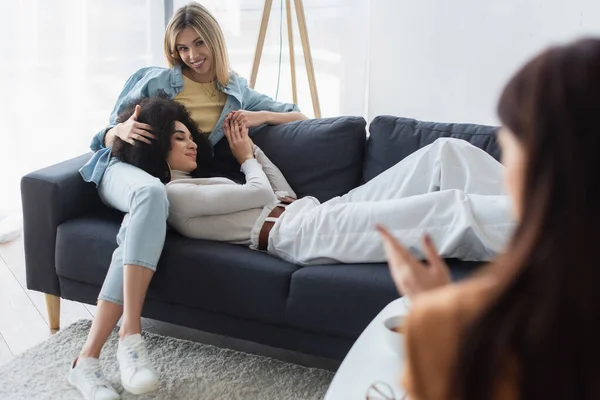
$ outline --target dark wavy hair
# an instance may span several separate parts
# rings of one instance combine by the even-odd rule
[[[525,65],[508,83],[499,101],[498,113],[503,125],[513,132],[523,147],[526,158],[521,220],[507,251],[495,264],[496,271],[505,274],[507,285],[490,306],[472,325],[464,335],[459,355],[456,397],[469,400],[490,399],[507,365],[516,360],[520,399],[600,399],[600,272],[597,247],[600,240],[600,164],[600,39],[589,38],[547,50]]]
[[[197,146],[197,170],[193,172],[192,176],[198,175],[198,171],[211,165],[212,155],[212,147],[206,136],[201,132],[183,105],[171,99],[164,92],[158,95],[131,102],[118,116],[117,122],[124,122],[129,119],[134,112],[135,106],[139,104],[141,108],[138,118],[138,122],[146,123],[152,127],[152,132],[156,138],[149,144],[137,141],[132,145],[116,137],[112,147],[112,154],[122,161],[135,166],[158,178],[165,184],[171,180],[170,171],[166,160],[171,147],[171,137],[174,133],[176,120],[180,122],[188,128]]]

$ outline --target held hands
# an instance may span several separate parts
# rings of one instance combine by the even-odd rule
[[[115,135],[131,145],[134,145],[136,140],[144,143],[151,144],[151,140],[155,139],[155,137],[151,132],[151,126],[144,123],[137,122],[138,117],[141,109],[139,105],[136,105],[134,112],[128,120],[117,125]]]
[[[226,118],[223,124],[224,135],[228,141],[232,153],[240,165],[244,163],[246,160],[254,158],[254,154],[253,149],[254,145],[248,134],[248,130],[247,126],[232,119],[230,113]]]
[[[401,294],[406,295],[411,298],[423,292],[451,283],[451,279],[449,269],[443,260],[438,255],[429,235],[425,235],[423,239],[424,248],[427,259],[427,263],[420,262],[402,245],[394,238],[388,230],[381,226],[376,226],[382,236],[391,274],[398,290]]]
[[[246,127],[251,128],[267,123],[266,116],[265,112],[259,111],[254,112],[252,111],[241,110],[237,110],[229,113],[227,117],[233,120],[245,125]]]

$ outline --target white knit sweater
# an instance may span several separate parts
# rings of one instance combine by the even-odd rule
[[[173,171],[172,181],[166,186],[170,207],[169,224],[183,235],[194,238],[214,240],[249,245],[252,230],[259,221],[265,207],[272,208],[278,201],[278,197],[297,197],[281,172],[268,158],[261,149],[255,146],[254,151],[255,158],[248,160],[240,167],[246,178],[246,183],[242,185],[226,178],[190,178],[188,174],[178,171]]]

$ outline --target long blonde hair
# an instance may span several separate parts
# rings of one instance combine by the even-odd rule
[[[195,2],[191,2],[177,10],[169,22],[166,28],[164,40],[164,49],[166,58],[170,67],[182,63],[176,48],[176,39],[179,33],[188,27],[193,28],[210,49],[213,57],[212,69],[213,75],[221,86],[227,86],[230,76],[230,69],[227,51],[223,33],[218,23],[212,14],[203,6]]]

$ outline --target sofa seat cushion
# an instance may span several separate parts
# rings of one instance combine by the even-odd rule
[[[367,182],[403,159],[412,153],[442,137],[449,137],[465,140],[489,153],[495,159],[500,160],[500,149],[497,142],[496,135],[497,127],[471,124],[442,123],[418,121],[414,119],[391,116],[376,116],[369,126],[369,136],[366,149],[363,170],[363,182]]]
[[[293,274],[286,316],[291,326],[311,331],[356,339],[377,314],[389,303],[399,297],[386,264],[346,264],[304,267]],[[460,280],[468,276],[482,264],[471,262],[466,262],[455,259],[447,259],[453,281]]]
[[[383,307],[399,296],[392,281],[386,264],[339,264],[332,265],[304,267],[293,274],[286,316],[289,324],[295,327],[311,331],[340,336],[351,339],[357,338],[364,329]]]
[[[292,274],[298,267],[264,253],[257,252],[238,245],[185,238],[173,231],[169,231],[158,267],[149,289],[148,297],[165,302],[246,318],[276,323],[284,322],[285,306]],[[98,286],[102,285],[110,263],[112,253],[116,247],[116,237],[122,216],[110,209],[66,222],[59,226],[57,236],[56,261],[58,275],[63,277]]]

